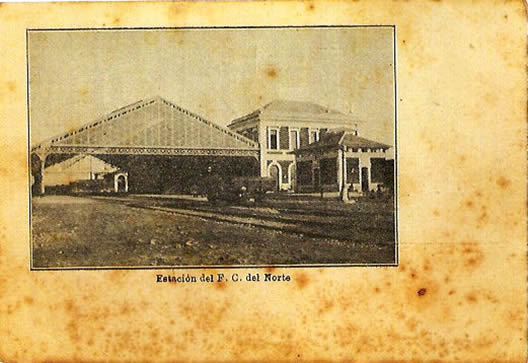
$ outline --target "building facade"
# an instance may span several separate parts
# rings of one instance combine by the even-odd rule
[[[298,149],[320,140],[328,130],[341,127],[345,125],[353,125],[357,133],[357,121],[352,120],[351,116],[312,103],[281,100],[276,100],[246,115],[234,120],[229,124],[228,128],[258,143],[260,151],[260,176],[270,176],[277,180],[277,190],[297,190],[296,161],[296,156],[293,152]]]
[[[353,190],[365,192],[371,190],[376,190],[378,185],[387,184],[382,174],[386,174],[387,165],[386,161],[389,145],[358,137],[361,124],[350,116],[315,104],[303,102],[276,100],[249,114],[231,121],[228,128],[258,143],[260,148],[260,176],[270,176],[276,179],[276,190],[289,190],[301,192],[326,191],[341,191],[345,184]]]

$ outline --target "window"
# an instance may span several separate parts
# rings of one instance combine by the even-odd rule
[[[320,160],[320,165],[321,181],[323,185],[333,184],[337,182],[337,166],[335,158],[326,158]]]
[[[312,162],[310,161],[301,161],[296,163],[296,167],[297,183],[300,185],[308,185],[312,184]]]
[[[313,143],[319,141],[319,130],[315,129],[311,129],[309,135],[309,143]]]
[[[382,183],[387,179],[386,176],[388,170],[390,173],[390,165],[387,169],[388,164],[385,159],[381,158],[372,158],[371,161],[371,181],[374,183]]]
[[[278,150],[279,146],[279,140],[278,129],[274,129],[270,128],[268,130],[268,148],[272,150]]]
[[[346,157],[346,162],[347,182],[350,183],[359,183],[359,158],[350,158]]]
[[[293,129],[295,130],[290,130],[290,148],[293,149],[298,149],[300,145],[299,132],[300,131]]]

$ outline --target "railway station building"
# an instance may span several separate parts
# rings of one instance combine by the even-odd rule
[[[349,115],[311,103],[294,101],[276,100],[246,115],[231,121],[226,128],[160,97],[153,97],[121,108],[76,129],[47,140],[31,148],[32,193],[36,195],[70,186],[72,190],[101,190],[116,192],[167,194],[188,193],[191,188],[202,185],[206,175],[216,174],[234,176],[259,176],[272,177],[278,190],[309,192],[321,190],[340,191],[350,185],[357,191],[375,190],[378,185],[386,185],[387,151],[391,146],[359,137],[360,124]]]
[[[361,122],[354,120],[351,116],[313,103],[281,100],[276,100],[246,115],[232,121],[227,127],[258,143],[260,152],[260,176],[270,176],[277,180],[277,189],[304,192],[318,191],[322,188],[327,191],[341,191],[344,184],[350,184],[358,191],[375,190],[382,183],[380,175],[385,168],[386,152],[391,146],[359,137]],[[375,170],[373,179],[371,169],[374,166]]]
[[[76,129],[53,137],[31,148],[32,194],[45,194],[46,188],[56,185],[50,178],[54,165],[61,164],[67,160],[81,156],[90,156],[114,167],[111,171],[121,173],[107,174],[106,180],[115,176],[117,188],[135,193],[186,193],[192,185],[199,185],[206,175],[212,173],[242,176],[259,175],[259,151],[257,143],[247,138],[168,101],[160,97],[154,97],[121,108]],[[71,181],[89,180],[96,170],[91,170],[92,174],[79,175]],[[105,178],[101,178],[101,188],[105,187]]]

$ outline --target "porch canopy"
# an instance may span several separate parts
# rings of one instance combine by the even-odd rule
[[[371,183],[371,160],[385,160],[387,150],[392,146],[358,136],[356,130],[347,128],[332,129],[324,134],[319,141],[301,147],[293,151],[296,157],[297,171],[297,175],[301,176],[299,182],[300,186],[311,184],[311,188],[332,187],[341,192],[348,183],[361,183],[361,189],[369,190]]]
[[[318,141],[301,147],[292,152],[296,154],[304,154],[319,151],[340,149],[346,151],[360,151],[367,152],[375,150],[387,150],[392,146],[357,136],[357,132],[355,129],[345,128],[340,128],[338,129],[331,129]]]

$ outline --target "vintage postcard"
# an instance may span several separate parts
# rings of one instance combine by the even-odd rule
[[[522,362],[527,360],[527,235],[526,160],[527,82],[526,13],[524,2],[381,1],[249,2],[0,4],[0,70],[0,169],[2,176],[0,195],[0,361],[138,361],[187,361]]]

